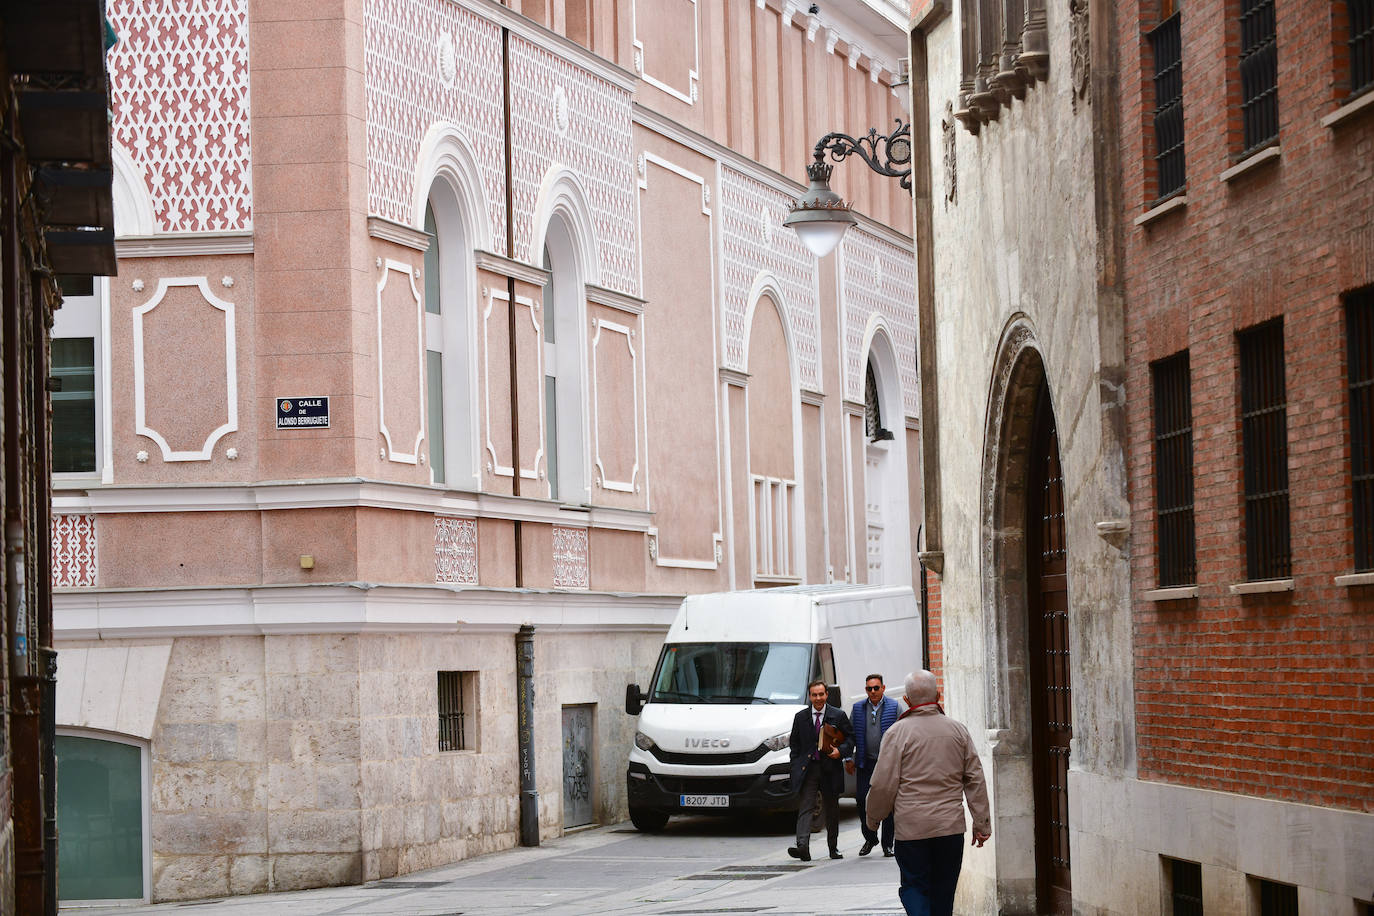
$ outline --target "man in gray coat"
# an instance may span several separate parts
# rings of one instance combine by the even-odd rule
[[[962,863],[965,797],[974,822],[972,845],[981,847],[991,834],[990,811],[981,765],[967,727],[945,716],[939,707],[936,676],[921,669],[908,675],[905,684],[906,710],[884,736],[866,804],[867,827],[874,830],[889,813],[895,816],[895,854],[901,877],[899,896],[908,916],[952,916],[954,896]]]

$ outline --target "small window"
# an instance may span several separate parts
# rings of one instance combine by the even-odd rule
[[[1374,87],[1374,0],[1346,0],[1349,33],[1348,44],[1350,80],[1350,94],[1354,96]]]
[[[1298,896],[1296,887],[1262,879],[1254,879],[1259,899],[1259,916],[1299,916]]]
[[[1200,863],[1164,858],[1164,863],[1171,909],[1171,916],[1203,916],[1202,877]]]
[[[796,486],[795,481],[753,476],[755,540],[754,546],[756,578],[793,578],[793,560],[792,528]]]
[[[54,473],[94,473],[97,469],[95,338],[90,337],[54,338],[51,343],[51,375],[54,380],[51,396],[52,416],[52,469]]]
[[[438,676],[438,737],[439,751],[475,750],[476,742],[477,671],[439,671]]]
[[[1239,65],[1244,156],[1276,140],[1279,133],[1277,107],[1277,54],[1275,0],[1241,0],[1239,23],[1241,46]]]
[[[1194,466],[1190,384],[1190,361],[1188,351],[1175,355],[1152,365],[1154,422],[1155,500],[1158,579],[1161,587],[1188,585],[1196,582],[1196,557],[1194,511]]]
[[[1167,14],[1174,7],[1170,1],[1165,8],[1167,17],[1148,34],[1154,61],[1153,85],[1155,106],[1153,114],[1155,138],[1155,161],[1159,200],[1165,198],[1184,188],[1186,179],[1184,148],[1184,124],[1181,46],[1181,12],[1176,9]]]
[[[1248,579],[1253,580],[1287,578],[1291,573],[1291,561],[1283,322],[1277,319],[1239,333],[1242,435],[1245,505],[1245,535]]]
[[[1374,571],[1374,287],[1368,287],[1345,296],[1347,327],[1347,370],[1349,401],[1349,419],[1351,443],[1352,521],[1354,540],[1354,564],[1356,571]]]

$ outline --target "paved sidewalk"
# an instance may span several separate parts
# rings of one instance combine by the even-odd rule
[[[82,908],[80,916],[134,916],[138,914],[189,916],[509,916],[536,913],[546,916],[696,916],[755,913],[765,916],[862,916],[898,916],[902,911],[897,899],[898,868],[878,851],[862,859],[856,854],[862,841],[853,807],[845,804],[840,846],[846,857],[836,862],[826,858],[824,834],[813,835],[812,844],[820,857],[807,865],[787,857],[788,836],[761,832],[756,824],[747,821],[705,817],[674,819],[663,833],[647,836],[624,824],[577,832],[533,848],[517,848],[426,871],[362,885],[286,893],[134,907]]]

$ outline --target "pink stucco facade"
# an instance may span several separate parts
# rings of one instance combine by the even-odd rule
[[[855,161],[836,168],[835,184],[862,217],[836,254],[818,262],[781,223],[817,137],[905,120],[897,79],[903,18],[855,0],[834,20],[787,4],[684,0],[665,4],[452,0],[196,3],[182,22],[163,0],[114,0],[109,15],[122,40],[112,59],[120,274],[65,308],[54,335],[95,338],[95,467],[55,477],[59,727],[71,734],[113,733],[143,748],[149,777],[146,898],[160,900],[378,879],[515,842],[513,633],[522,622],[536,625],[540,818],[546,835],[563,830],[560,706],[596,709],[595,819],[624,817],[623,758],[634,724],[619,708],[625,682],[645,679],[682,594],[801,582],[911,580],[920,500],[910,197]],[[435,671],[473,672],[475,747],[443,754],[433,748]],[[328,398],[327,427],[280,427],[279,399]],[[886,442],[865,436],[865,369],[873,364]],[[196,815],[236,825],[235,841],[207,846],[188,826]],[[106,685],[143,712],[105,714],[82,698]],[[186,736],[197,722],[236,737],[214,753]],[[137,684],[122,675],[135,648],[156,659]]]

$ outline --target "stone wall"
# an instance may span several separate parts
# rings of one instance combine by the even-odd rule
[[[154,901],[287,890],[392,877],[512,846],[518,842],[519,810],[513,632],[282,635],[178,638],[173,644],[151,744],[151,824]],[[594,809],[597,822],[616,822],[625,816],[624,763],[636,722],[621,709],[625,683],[647,681],[661,644],[662,633],[551,631],[536,636],[536,758],[542,837],[559,836],[563,829],[561,708],[572,703],[594,705]],[[466,750],[438,752],[437,671],[475,671],[477,710],[466,718]]]

